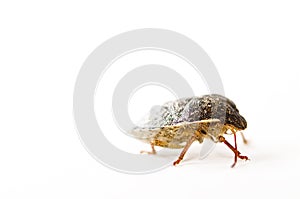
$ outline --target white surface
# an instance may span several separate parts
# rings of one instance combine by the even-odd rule
[[[180,4],[173,1],[153,1],[146,3],[139,1],[111,1],[107,3],[86,2],[85,4],[69,1],[60,1],[43,4],[38,1],[0,2],[0,19],[1,23],[0,40],[0,88],[1,92],[0,115],[0,198],[156,198],[259,198],[263,197],[276,198],[299,198],[300,158],[299,131],[300,73],[299,69],[300,35],[299,19],[300,15],[298,1],[255,1],[244,3],[237,1],[211,1],[207,3],[184,2]],[[135,176],[115,172],[101,165],[89,155],[79,141],[73,122],[72,109],[72,96],[75,80],[82,63],[92,50],[108,38],[125,31],[147,27],[167,28],[184,34],[200,44],[213,60],[221,75],[227,96],[237,103],[238,107],[249,123],[249,127],[244,133],[250,141],[248,146],[239,144],[241,152],[252,159],[248,162],[239,161],[235,169],[231,169],[232,155],[225,146],[218,145],[213,153],[205,160],[197,161],[200,145],[194,145],[187,155],[183,164],[151,174]]]

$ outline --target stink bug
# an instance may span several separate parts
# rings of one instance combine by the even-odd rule
[[[241,116],[235,104],[227,98],[223,96],[214,94],[197,97],[184,98],[169,102],[168,102],[161,106],[155,107],[151,110],[149,118],[141,126],[137,126],[129,133],[136,138],[150,144],[152,148],[152,152],[146,152],[150,154],[155,154],[156,152],[154,147],[157,146],[169,148],[184,148],[178,158],[172,165],[176,165],[180,163],[188,149],[194,141],[198,141],[202,143],[204,139],[210,139],[216,143],[223,143],[229,147],[234,153],[234,162],[232,166],[233,168],[236,164],[238,158],[245,160],[249,160],[247,156],[242,156],[237,148],[236,137],[236,133],[239,132],[247,128],[247,123],[243,116]],[[224,134],[233,134],[234,138],[234,147],[225,139]],[[247,142],[242,133],[241,133],[244,143]]]

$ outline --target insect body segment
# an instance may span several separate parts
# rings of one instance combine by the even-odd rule
[[[155,110],[152,110],[148,119],[142,126],[137,126],[131,131],[131,135],[136,138],[150,144],[152,148],[152,154],[156,153],[154,147],[155,146],[170,148],[184,148],[178,158],[174,163],[174,165],[178,164],[183,158],[189,148],[194,141],[198,141],[202,143],[204,139],[210,139],[215,142],[219,142],[223,143],[227,146],[234,152],[235,156],[233,167],[236,163],[238,158],[248,160],[248,156],[241,156],[239,151],[237,150],[236,137],[236,132],[243,130],[247,127],[247,121],[240,115],[238,110],[233,102],[225,97],[220,95],[213,94],[200,97],[185,98],[166,103],[160,107],[155,107]],[[222,136],[230,131],[234,136],[235,146],[233,146]],[[243,135],[242,135],[244,142],[247,143]]]

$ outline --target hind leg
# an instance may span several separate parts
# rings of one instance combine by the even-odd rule
[[[167,147],[169,147],[169,143],[167,141],[163,141],[158,139],[153,139],[155,140],[150,141],[150,146],[151,144],[152,151],[148,152],[150,151],[144,151],[144,150],[139,153],[155,154],[156,154],[156,150],[155,150],[154,146]]]
[[[180,162],[183,158],[189,148],[193,142],[197,139],[196,136],[192,136],[186,144],[180,155],[177,160],[173,163],[174,166],[180,163]]]
[[[152,151],[147,151],[143,150],[139,152],[141,153],[154,154],[156,154],[156,151],[154,147],[154,142],[150,142],[151,147]]]

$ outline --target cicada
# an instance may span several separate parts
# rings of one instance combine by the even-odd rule
[[[247,129],[247,123],[244,117],[240,113],[233,101],[221,95],[215,94],[211,94],[198,97],[192,97],[179,99],[165,103],[161,106],[156,106],[150,110],[150,114],[146,121],[142,124],[133,128],[130,134],[134,137],[151,145],[152,151],[147,153],[152,154],[156,154],[155,146],[170,148],[175,149],[183,148],[183,149],[177,160],[172,164],[175,165],[179,164],[193,142],[196,141],[202,143],[204,139],[209,139],[216,143],[224,143],[234,154],[234,162],[232,165],[233,168],[236,164],[238,159],[248,160],[249,158],[246,156],[241,155],[237,148],[236,133],[240,132],[245,144],[247,142],[241,131]],[[232,145],[225,139],[224,134],[229,134],[234,136],[234,146]]]

